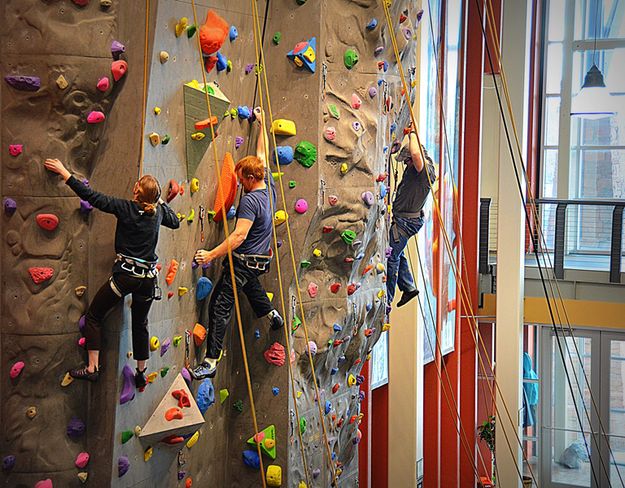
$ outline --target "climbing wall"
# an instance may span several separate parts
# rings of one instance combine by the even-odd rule
[[[36,482],[53,478],[55,486],[80,486],[78,473],[85,472],[105,487],[110,477],[111,449],[114,427],[114,401],[117,373],[118,336],[124,325],[118,312],[107,323],[105,367],[100,384],[91,388],[86,384],[60,385],[66,370],[81,363],[78,322],[95,290],[106,280],[112,261],[114,219],[97,212],[82,212],[80,202],[58,179],[42,167],[45,157],[60,158],[79,178],[85,178],[100,191],[128,195],[138,172],[139,139],[128,137],[140,123],[140,103],[143,15],[138,15],[136,7],[121,1],[108,7],[95,0],[82,7],[70,1],[8,0],[0,2],[0,20],[3,26],[0,47],[1,173],[3,208],[0,220],[1,252],[0,350],[1,366],[0,452],[3,458],[2,480],[5,486],[34,486]],[[130,71],[117,82],[112,79],[112,65],[115,60],[127,60]],[[92,458],[86,470],[74,465],[79,452],[90,452]],[[90,112],[101,111],[107,119],[99,123],[88,123]],[[125,53],[111,49],[113,40],[120,40],[127,48]],[[35,268],[43,268],[43,274],[30,277]],[[21,372],[10,370],[20,361],[23,365]]]

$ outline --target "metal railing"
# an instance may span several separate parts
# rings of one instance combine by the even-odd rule
[[[623,219],[625,200],[552,199],[546,198],[535,200],[539,213],[539,217],[545,242],[534,233],[534,242],[527,242],[526,250],[529,256],[536,248],[541,255],[548,254],[550,259],[541,258],[541,263],[552,263],[555,276],[559,279],[564,279],[564,269],[586,269],[609,271],[609,282],[614,283],[621,283],[621,275],[624,252],[623,245],[625,238]],[[492,211],[497,209],[490,198],[481,198],[480,219],[479,272],[485,274],[489,273],[489,256],[496,252],[496,226],[492,225],[496,218]]]

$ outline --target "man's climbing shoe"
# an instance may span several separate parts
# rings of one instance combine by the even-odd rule
[[[136,388],[140,389],[145,387],[147,383],[147,379],[145,375],[146,370],[147,372],[147,367],[140,371],[137,367],[134,377]]]
[[[99,377],[99,369],[97,369],[93,372],[89,372],[87,366],[83,366],[85,367],[73,369],[69,371],[70,376],[75,379],[85,380],[93,382],[97,381]]]
[[[415,289],[414,290],[403,292],[401,297],[397,305],[399,307],[401,307],[406,304],[414,298],[419,294],[419,290]]]
[[[207,378],[212,378],[216,375],[217,365],[218,360],[210,358],[205,358],[203,362],[194,369],[190,371],[192,377],[196,380],[201,380]]]
[[[284,325],[284,321],[282,317],[280,315],[277,310],[273,309],[268,315],[269,321],[270,321],[270,325],[272,330],[281,330]]]

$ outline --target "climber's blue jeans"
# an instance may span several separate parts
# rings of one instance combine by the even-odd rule
[[[392,251],[387,263],[387,303],[390,307],[394,298],[396,286],[403,292],[411,291],[416,289],[414,281],[408,261],[405,255],[405,248],[410,238],[418,233],[424,222],[422,217],[416,218],[402,218],[398,217],[393,220],[390,231],[389,244]]]

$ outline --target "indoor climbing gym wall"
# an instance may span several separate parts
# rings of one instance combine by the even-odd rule
[[[407,122],[384,11],[377,0],[307,0],[152,0],[148,3],[113,0],[9,0],[0,5],[6,32],[2,39],[2,194],[3,198],[1,273],[2,478],[5,485],[43,488],[81,486],[150,487],[357,486],[362,364],[385,326],[385,272],[389,187],[388,152]],[[148,385],[141,391],[135,389],[128,302],[107,319],[102,375],[96,384],[70,383],[65,373],[85,355],[80,330],[88,301],[111,271],[114,220],[80,201],[41,165],[46,157],[57,157],[99,191],[128,198],[139,174],[154,174],[162,184],[162,195],[181,219],[179,230],[162,229],[158,249],[162,298],[151,307]],[[224,237],[224,224],[233,230],[236,204],[232,175],[233,162],[255,152],[258,129],[252,111],[259,104],[265,111],[271,149],[269,169],[279,197],[275,211],[276,244],[270,272],[261,279],[274,305],[285,318],[285,330],[271,331],[267,320],[256,319],[245,297],[240,301],[245,354],[235,318],[229,328],[216,378],[193,382],[188,371],[204,358],[210,294],[221,273],[221,261],[202,267],[192,261],[196,249],[215,247]],[[393,2],[389,15],[407,74],[416,64],[413,36],[421,14],[405,0]]]

